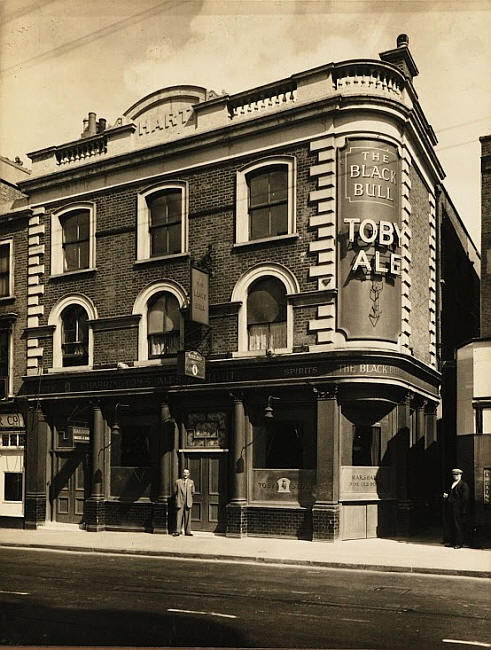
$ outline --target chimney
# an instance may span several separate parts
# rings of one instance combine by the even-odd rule
[[[383,52],[379,54],[381,60],[392,64],[399,68],[406,78],[411,81],[419,72],[412,56],[409,50],[409,37],[405,34],[400,34],[397,38],[397,48]]]
[[[89,119],[85,118],[83,120],[83,130],[81,136],[82,138],[87,136],[88,124],[88,120]]]
[[[106,130],[107,120],[104,118],[100,118],[97,123],[97,131],[98,133],[102,133]]]
[[[87,136],[91,136],[96,135],[97,131],[96,114],[95,112],[89,112],[88,117],[88,127]]]

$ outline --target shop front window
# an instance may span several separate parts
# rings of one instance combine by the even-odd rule
[[[151,491],[153,472],[153,459],[157,459],[157,454],[155,438],[152,434],[154,428],[149,424],[123,421],[120,427],[113,428],[111,439],[111,495],[122,499],[133,500],[151,496]]]
[[[23,476],[21,472],[4,472],[4,500],[11,502],[21,502],[23,498]]]
[[[352,466],[379,466],[381,461],[380,454],[381,430],[380,426],[366,426],[354,425],[353,430],[352,457]]]

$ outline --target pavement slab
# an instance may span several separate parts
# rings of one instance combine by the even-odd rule
[[[103,531],[95,533],[82,530],[75,526],[65,525],[50,525],[33,530],[13,529],[0,529],[0,546],[37,548],[91,552],[114,553],[197,559],[290,564],[325,567],[359,569],[395,572],[411,572],[486,578],[491,577],[491,550],[464,548],[460,549],[448,548],[431,540],[387,539],[379,538],[330,542],[314,542],[301,540],[253,537],[231,538],[211,533],[196,532],[192,537],[164,535],[140,532],[125,532]]]

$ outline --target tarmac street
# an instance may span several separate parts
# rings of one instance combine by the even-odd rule
[[[489,619],[489,581],[482,578],[339,569],[323,567],[175,558],[108,553],[12,548],[0,548],[0,644],[45,645],[75,645],[351,648],[452,648],[491,647],[491,627]]]

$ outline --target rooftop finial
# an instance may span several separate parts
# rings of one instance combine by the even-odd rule
[[[409,45],[409,38],[407,34],[400,34],[397,38],[397,48],[405,46],[408,47]]]

